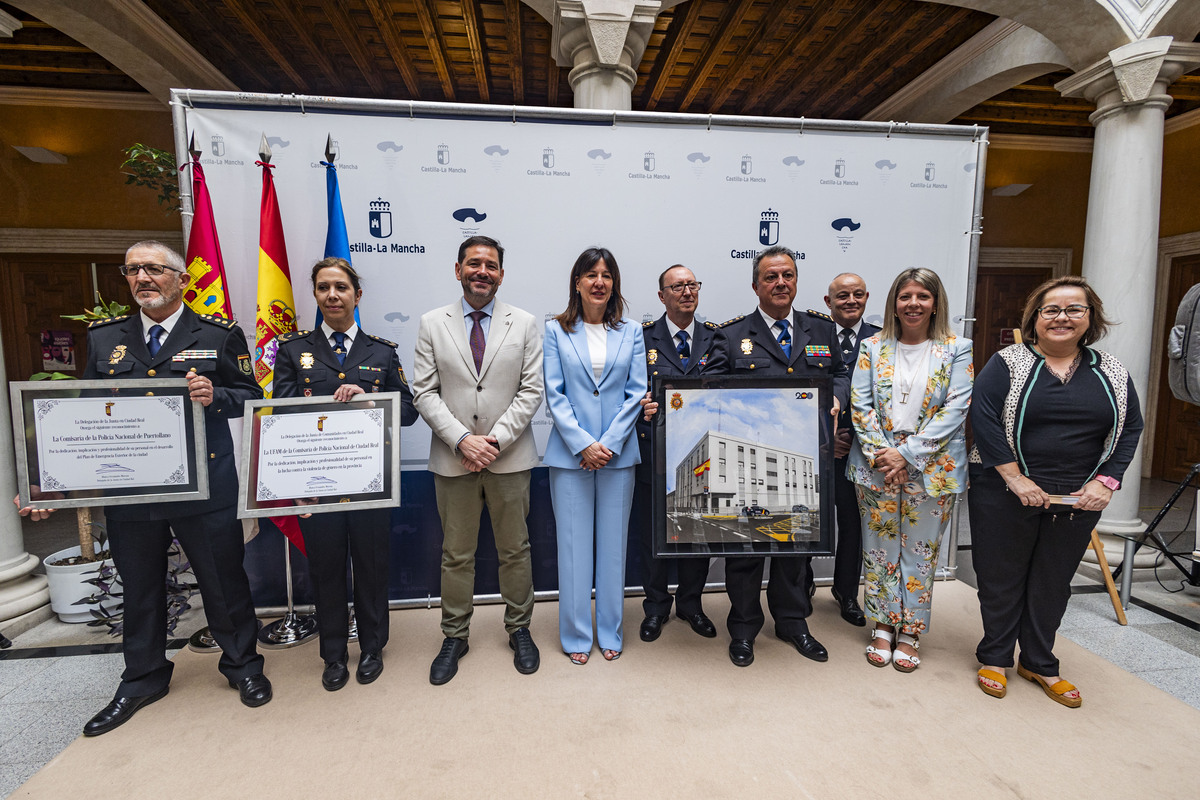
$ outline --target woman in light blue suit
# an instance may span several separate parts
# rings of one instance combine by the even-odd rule
[[[951,331],[946,293],[936,272],[912,267],[898,274],[888,295],[883,330],[861,343],[851,390],[852,421],[858,441],[849,454],[848,477],[855,484],[863,530],[866,616],[876,624],[865,656],[871,665],[911,672],[920,664],[918,637],[929,625],[933,584],[940,544],[956,501],[966,489],[965,421],[973,387],[972,343]]]
[[[577,258],[570,275],[570,297],[566,310],[546,325],[543,360],[547,403],[554,422],[545,453],[557,530],[561,648],[576,665],[586,664],[593,644],[591,593],[594,578],[596,594],[596,638],[606,660],[613,661],[621,655],[627,530],[634,485],[634,466],[641,461],[633,429],[647,388],[644,344],[639,325],[622,317],[625,307],[616,260],[606,248],[588,248]]]

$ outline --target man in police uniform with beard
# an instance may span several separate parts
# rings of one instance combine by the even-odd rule
[[[92,322],[88,329],[86,379],[134,380],[152,378],[187,378],[191,400],[205,407],[206,452],[197,455],[207,460],[210,496],[207,500],[108,506],[106,510],[109,545],[124,588],[124,671],[114,699],[84,726],[84,736],[102,735],[129,720],[138,709],[167,695],[173,665],[166,657],[166,560],[173,536],[180,541],[199,586],[208,626],[222,651],[218,667],[246,706],[259,707],[272,699],[271,683],[263,674],[264,659],[256,651],[258,627],[243,562],[244,548],[242,526],[236,517],[237,479],[228,419],[242,416],[244,400],[262,398],[243,333],[233,322],[195,313],[181,302],[189,277],[182,256],[159,242],[144,241],[131,246],[121,268],[141,313]]]
[[[791,250],[774,245],[763,250],[753,261],[752,286],[759,299],[759,306],[749,314],[720,325],[704,374],[742,374],[759,376],[832,377],[835,413],[849,404],[848,372],[841,358],[835,328],[827,315],[811,311],[802,314],[791,309],[797,290],[797,270]],[[774,618],[776,636],[792,645],[805,657],[821,662],[829,660],[826,649],[809,632],[807,618],[813,610],[805,582],[811,566],[808,556],[772,557],[767,593],[768,605]],[[727,625],[732,640],[729,649],[731,661],[738,666],[749,666],[754,660],[753,642],[765,619],[759,598],[765,559],[759,556],[726,558],[726,585],[731,604]]]

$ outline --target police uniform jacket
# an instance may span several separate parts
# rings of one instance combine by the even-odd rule
[[[757,308],[747,315],[733,319],[719,326],[703,373],[716,375],[737,374],[768,376],[832,377],[834,395],[844,409],[848,407],[850,388],[849,372],[841,357],[835,326],[828,315],[811,310],[803,313],[793,311],[791,323],[791,356],[787,357]]]
[[[706,362],[718,327],[712,322],[701,323],[697,321],[693,328],[693,335],[690,341],[690,355],[686,368],[681,364],[676,341],[671,333],[665,314],[656,320],[642,324],[642,331],[646,352],[647,373],[649,388],[653,391],[653,376],[672,377],[698,377]],[[653,447],[652,424],[647,422],[639,415],[636,427],[642,463],[637,467],[637,481],[650,482],[652,477],[650,460]],[[664,417],[661,406],[662,398],[657,398],[660,403],[660,412],[655,419],[661,422]]]
[[[83,379],[122,379],[183,378],[192,370],[213,383],[213,401],[204,410],[206,442],[210,495],[209,500],[109,506],[105,514],[109,519],[135,521],[165,519],[172,516],[201,514],[236,505],[238,482],[233,456],[233,443],[227,419],[243,417],[244,401],[262,399],[262,390],[254,379],[251,359],[243,333],[234,322],[207,315],[198,315],[185,305],[180,318],[154,357],[149,354],[140,313],[93,322],[88,329],[88,360]]]
[[[401,427],[413,424],[418,416],[410,389],[393,342],[367,334],[360,329],[341,365],[321,328],[311,331],[307,330],[288,333],[277,337],[278,347],[274,369],[273,395],[280,398],[331,396],[341,384],[359,385],[365,392],[399,392],[401,396]]]

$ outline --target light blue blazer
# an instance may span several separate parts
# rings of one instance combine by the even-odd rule
[[[595,378],[588,349],[587,336],[582,322],[577,322],[575,332],[567,333],[555,319],[546,323],[543,365],[546,399],[554,424],[547,443],[544,462],[547,466],[579,470],[581,452],[597,440],[614,453],[607,467],[631,467],[641,462],[634,432],[635,421],[641,412],[640,400],[647,391],[644,342],[639,324],[623,318],[621,328],[608,330],[605,365],[600,380]]]

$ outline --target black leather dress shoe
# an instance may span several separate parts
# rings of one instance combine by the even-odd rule
[[[345,661],[326,662],[322,677],[322,685],[328,691],[336,691],[342,688],[347,684],[349,677],[349,672]]]
[[[457,672],[459,659],[469,651],[467,639],[446,638],[438,655],[432,663],[430,671],[430,682],[434,685],[442,685],[451,680]]]
[[[805,632],[794,636],[778,636],[782,640],[793,645],[801,655],[818,662],[828,662],[828,653],[824,646],[809,633]]]
[[[753,663],[754,659],[753,644],[753,640],[743,639],[733,639],[729,646],[729,655],[733,664],[740,667],[746,667]]]
[[[841,617],[847,622],[855,626],[861,627],[865,627],[865,616],[863,611],[859,605],[856,598],[842,598],[836,592],[832,595],[839,608]]]
[[[529,632],[528,628],[520,628],[509,635],[509,646],[514,652],[514,667],[522,674],[531,674],[537,671],[540,665],[540,653]]]
[[[165,687],[153,695],[133,697],[117,697],[86,723],[83,729],[83,736],[97,736],[108,732],[128,721],[140,708],[161,699],[168,693],[169,687]]]
[[[259,707],[270,701],[273,695],[271,683],[261,672],[235,682],[229,681],[230,687],[238,690],[242,704],[250,707]]]
[[[644,619],[640,627],[639,634],[642,641],[651,642],[656,640],[660,637],[663,627],[669,620],[668,616],[664,615],[647,615]]]
[[[381,653],[368,652],[361,655],[356,672],[356,680],[361,684],[368,684],[376,680],[383,671],[384,665]]]
[[[678,618],[685,620],[690,626],[694,632],[706,638],[715,638],[717,634],[714,624],[703,612],[694,614],[687,614],[677,613]]]

